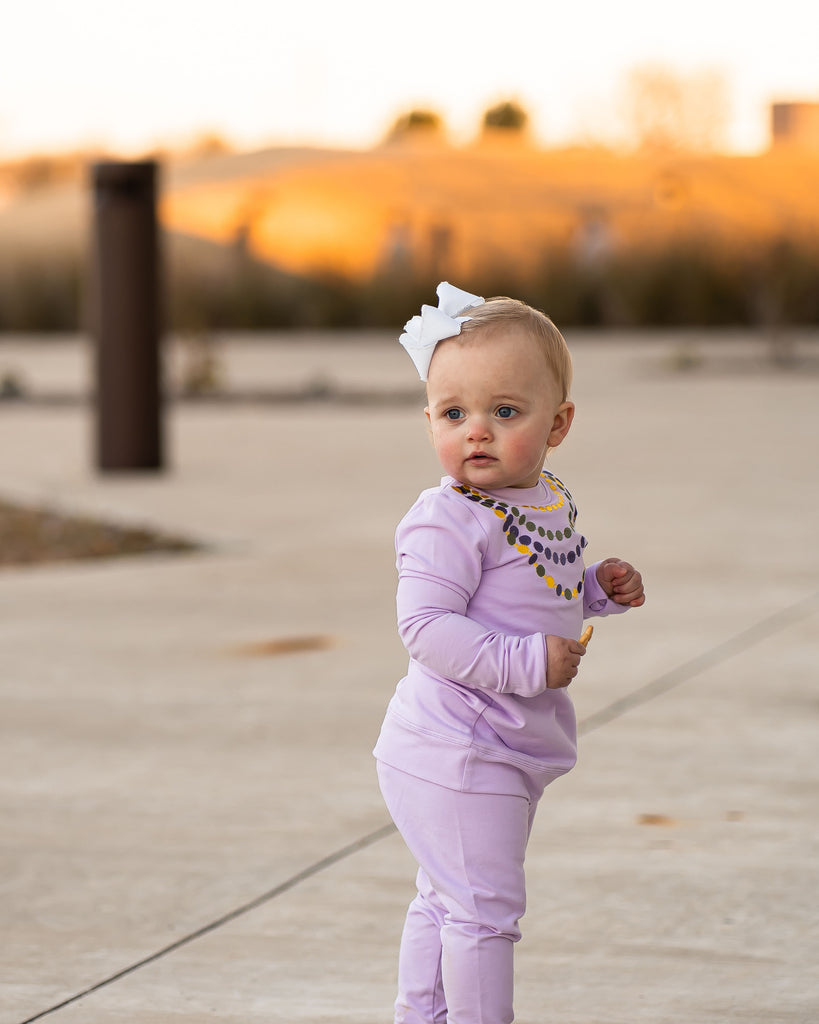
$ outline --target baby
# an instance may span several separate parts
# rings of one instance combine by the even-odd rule
[[[536,807],[546,785],[572,768],[576,759],[576,720],[567,688],[577,674],[585,649],[578,639],[585,619],[641,606],[645,599],[640,573],[629,563],[613,557],[584,567],[585,538],[577,531],[575,502],[562,482],[543,468],[549,451],[564,441],[576,410],[569,398],[571,360],[564,339],[548,316],[508,297],[485,300],[444,283],[438,287],[439,302],[408,322],[402,340],[427,386],[427,420],[444,477],[439,486],[424,491],[396,529],[398,627],[411,661],[392,699],[375,749],[382,794],[398,829],[418,863],[417,894],[408,911],[401,943],[395,1021],[410,1024],[509,1024],[513,1019],[513,951],[525,905],[524,857]]]

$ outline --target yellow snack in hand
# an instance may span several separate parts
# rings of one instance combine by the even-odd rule
[[[593,633],[593,625],[588,625],[583,631],[578,641],[585,647],[586,647]]]

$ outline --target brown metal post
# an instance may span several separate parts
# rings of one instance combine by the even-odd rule
[[[159,235],[157,219],[157,164],[153,162],[100,162],[93,167],[94,248],[92,306],[95,347],[96,393],[96,457],[99,470],[160,470],[163,464],[160,352]]]

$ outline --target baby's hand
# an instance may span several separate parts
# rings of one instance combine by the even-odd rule
[[[578,673],[580,659],[585,653],[586,649],[579,641],[552,635],[546,635],[547,659],[547,688],[560,688],[567,687]]]
[[[619,604],[634,607],[638,607],[645,603],[644,589],[641,574],[629,563],[617,558],[607,558],[598,565],[596,572],[597,579],[609,599]]]

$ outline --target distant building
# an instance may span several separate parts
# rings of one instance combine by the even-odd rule
[[[815,150],[819,150],[819,102],[778,102],[771,105],[772,147],[777,148],[784,147]]]

